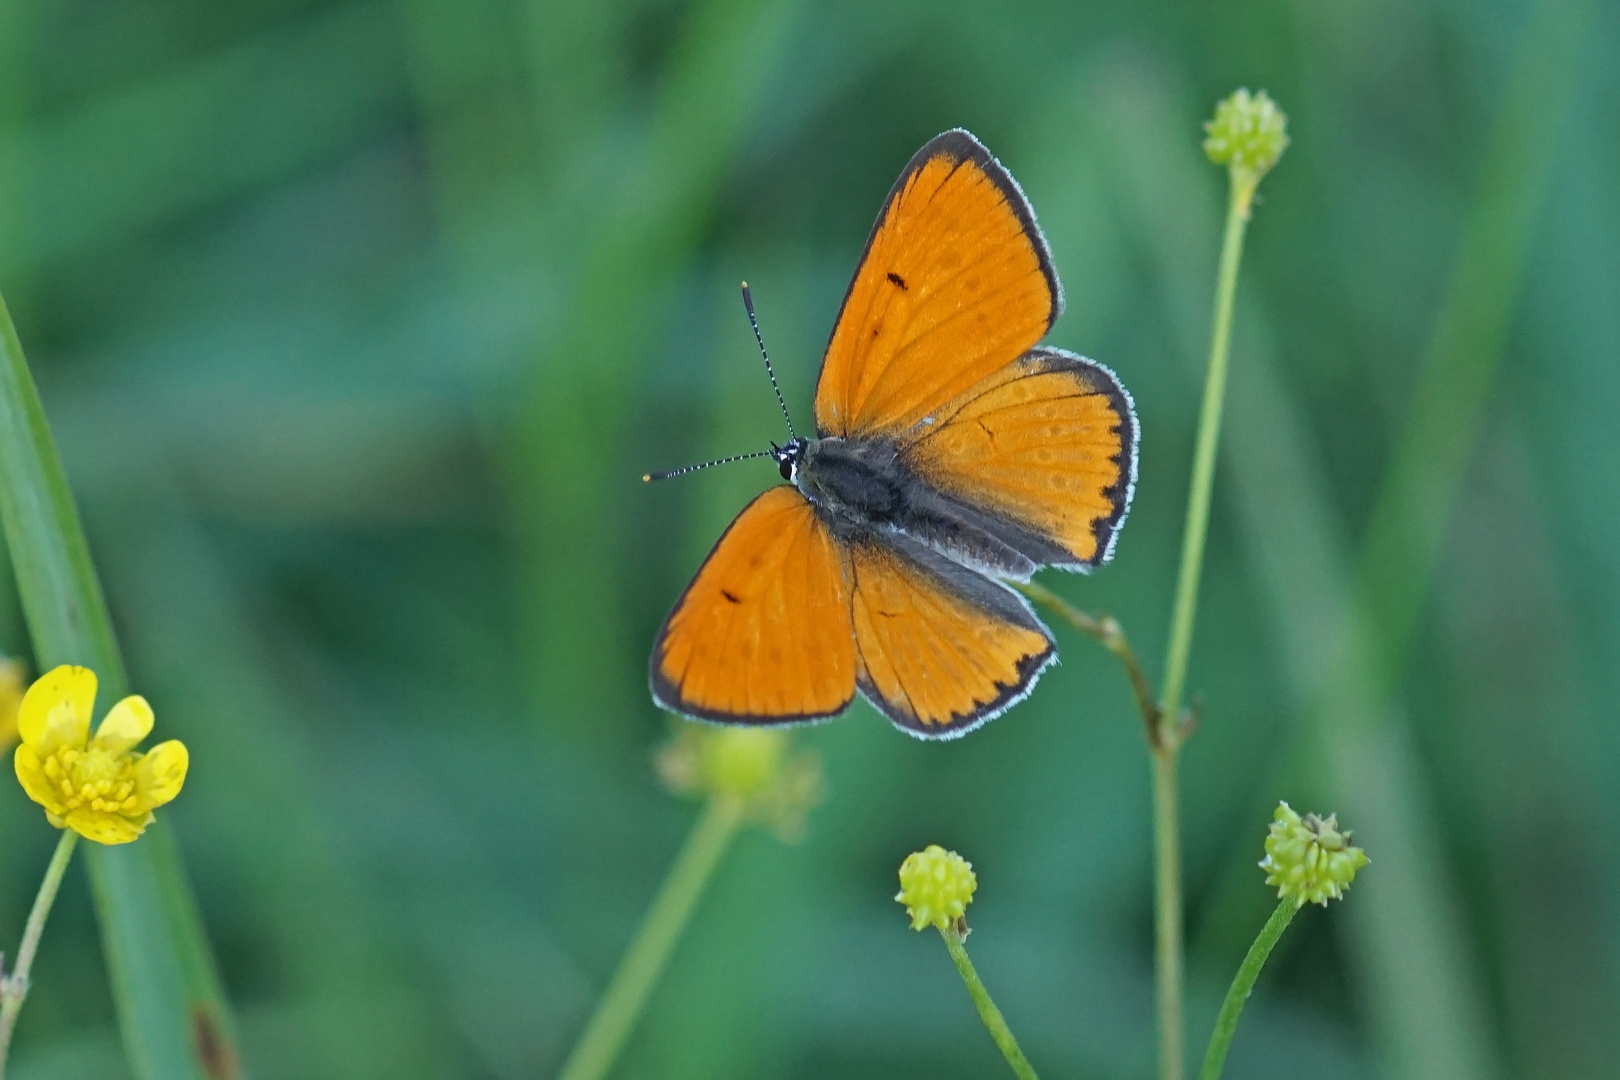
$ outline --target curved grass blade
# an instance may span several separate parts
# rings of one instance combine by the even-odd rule
[[[241,1075],[231,1020],[194,900],[169,832],[160,820],[136,843],[117,847],[85,846],[111,987],[129,1065],[139,1080],[228,1080]],[[125,696],[129,686],[110,618],[61,463],[8,309],[0,298],[0,512],[37,661],[43,669],[68,662],[89,667],[98,674],[103,705]]]

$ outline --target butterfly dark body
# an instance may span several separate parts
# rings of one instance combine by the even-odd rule
[[[958,736],[1021,699],[1056,656],[1051,634],[1005,580],[1026,580],[1043,565],[1084,571],[1107,560],[1128,507],[1135,475],[1137,430],[1130,399],[1111,371],[1080,356],[1036,345],[1061,309],[1061,289],[1032,211],[1008,172],[968,133],[954,130],[934,139],[913,158],[884,205],[830,341],[816,397],[817,439],[794,438],[771,453],[790,485],[769,490],[746,509],[719,542],[666,622],[653,649],[650,674],[654,700],[678,713],[722,722],[772,724],[823,718],[842,711],[857,689],[902,729],[925,738]]]

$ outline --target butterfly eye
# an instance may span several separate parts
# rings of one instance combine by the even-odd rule
[[[782,478],[790,482],[795,482],[798,465],[805,448],[805,440],[795,438],[790,440],[786,446],[778,446],[773,442],[771,446],[771,454],[778,464],[779,472]]]

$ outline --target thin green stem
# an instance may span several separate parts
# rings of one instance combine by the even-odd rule
[[[1228,991],[1216,1021],[1199,1075],[1199,1080],[1218,1080],[1231,1042],[1247,1000],[1259,974],[1274,947],[1301,906],[1292,898],[1283,898],[1248,951]]]
[[[1160,745],[1152,748],[1155,855],[1155,946],[1156,996],[1159,1016],[1161,1075],[1166,1080],[1181,1080],[1185,1062],[1182,995],[1183,928],[1178,819],[1177,749],[1172,745]]]
[[[1254,183],[1234,174],[1219,268],[1213,332],[1188,499],[1181,558],[1167,656],[1161,712],[1162,723],[1174,723],[1181,707],[1195,620],[1227,375],[1230,337],[1236,284]],[[1168,730],[1166,736],[1173,739],[1176,733]]]
[[[1094,616],[1078,610],[1038,582],[1014,584],[1025,596],[1050,609],[1077,629],[1103,644],[1121,663],[1127,674],[1149,744],[1154,745],[1159,737],[1158,708],[1150,681],[1118,621],[1106,614]]]
[[[1021,1080],[1037,1080],[1037,1075],[1023,1053],[1000,1011],[994,1003],[979,977],[966,951],[962,934],[953,928],[940,928],[940,933],[985,1026],[1016,1076]]]
[[[690,833],[579,1040],[559,1074],[557,1080],[599,1080],[607,1074],[644,1007],[646,1000],[707,882],[741,824],[743,805],[735,799],[718,796],[711,799]]]
[[[8,977],[0,973],[0,1080],[4,1077],[11,1038],[17,1018],[28,992],[31,968],[46,921],[78,839],[78,834],[70,829],[64,829],[33,904],[17,954],[14,970]]]
[[[1155,731],[1149,741],[1153,759],[1156,899],[1156,965],[1160,1039],[1160,1074],[1163,1080],[1180,1080],[1184,1073],[1182,925],[1176,754],[1185,736],[1181,712],[1196,613],[1227,376],[1233,305],[1246,228],[1257,177],[1232,170],[1229,206],[1219,266],[1211,348],[1198,429],[1163,686]]]

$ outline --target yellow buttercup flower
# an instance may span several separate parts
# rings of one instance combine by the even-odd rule
[[[4,657],[0,662],[0,752],[10,746],[17,739],[17,721],[25,686],[25,666],[22,661]]]
[[[180,792],[188,769],[189,753],[179,740],[162,743],[143,754],[133,749],[153,728],[153,711],[141,696],[126,697],[109,711],[92,739],[88,727],[97,690],[96,674],[85,668],[63,665],[38,678],[23,697],[17,724],[22,742],[13,758],[17,777],[30,798],[44,807],[48,821],[57,828],[70,828],[86,839],[107,845],[133,842],[153,819],[152,810],[171,801]]]

